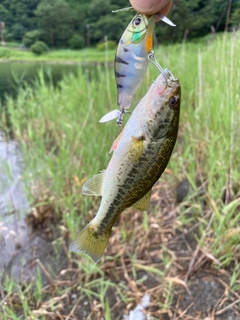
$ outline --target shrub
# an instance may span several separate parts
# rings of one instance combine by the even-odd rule
[[[116,42],[112,40],[108,40],[107,43],[105,42],[98,43],[96,47],[97,47],[98,50],[103,51],[106,49],[104,48],[108,48],[108,50],[116,49],[117,45],[117,43]]]
[[[71,38],[68,43],[70,48],[74,50],[75,49],[82,49],[84,46],[84,40],[82,36],[80,35],[74,34]]]
[[[1,47],[0,50],[0,58],[6,58],[6,59],[10,57],[11,53],[11,51],[7,48]]]
[[[37,41],[31,46],[31,50],[34,54],[39,55],[40,55],[47,52],[48,51],[48,47],[46,43],[42,41]]]
[[[38,40],[39,36],[39,31],[37,30],[32,31],[26,32],[23,38],[23,43],[28,47],[30,47]]]
[[[13,41],[14,37],[13,39],[13,34],[11,33],[9,29],[5,28],[4,33],[4,38],[6,42]]]
[[[13,38],[14,39],[18,41],[22,41],[21,40],[26,31],[25,27],[21,24],[20,23],[16,23],[11,26],[11,31]]]

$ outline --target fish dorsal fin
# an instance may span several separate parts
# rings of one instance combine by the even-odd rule
[[[102,188],[105,175],[105,170],[100,173],[87,180],[83,185],[82,188],[82,193],[85,195],[98,196],[102,196]]]
[[[149,206],[151,194],[151,190],[145,194],[142,198],[132,205],[132,207],[133,207],[138,210],[142,212],[147,210]]]
[[[113,142],[113,143],[109,152],[110,153],[116,149],[119,142],[122,136],[123,131],[121,131],[121,132]]]

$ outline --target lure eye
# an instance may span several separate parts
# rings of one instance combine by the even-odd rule
[[[140,17],[137,17],[134,21],[133,23],[135,27],[139,26],[141,22],[142,21]]]
[[[175,96],[174,96],[170,98],[169,102],[169,106],[171,109],[175,109],[178,105],[178,98]]]

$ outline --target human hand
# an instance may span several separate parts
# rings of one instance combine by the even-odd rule
[[[170,9],[172,4],[172,0],[129,0],[133,8],[138,12],[145,14],[153,14],[158,13],[163,15],[166,16]]]

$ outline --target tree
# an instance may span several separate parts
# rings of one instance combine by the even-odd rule
[[[40,0],[2,0],[0,7],[0,20],[5,22],[6,34],[10,34],[16,40],[20,41],[26,31],[33,30],[36,23],[36,19],[33,13],[33,11],[36,7]]]
[[[41,31],[41,39],[53,47],[62,47],[67,46],[70,38],[77,32],[82,36],[84,36],[83,32],[83,28],[84,12],[81,11],[82,7],[79,3],[74,9],[72,1],[68,2],[64,0],[42,0],[35,11],[35,14],[37,18],[38,26]]]
[[[0,9],[0,21],[5,21],[5,34],[6,38],[20,41],[25,33],[31,32],[38,29],[40,33],[39,40],[42,40],[52,47],[68,47],[70,39],[75,35],[79,35],[86,45],[86,31],[91,38],[91,45],[94,45],[103,39],[106,34],[110,40],[118,41],[130,21],[134,15],[135,11],[112,13],[112,10],[117,10],[122,8],[129,7],[129,0],[25,0],[1,0]],[[156,33],[159,43],[182,41],[184,33],[188,28],[188,39],[192,39],[203,36],[210,32],[211,25],[218,31],[223,31],[225,25],[227,10],[228,0],[173,0],[173,5],[168,16],[173,22],[177,24],[177,28],[172,28],[161,22],[156,24]],[[230,23],[238,25],[240,20],[239,0],[232,0]]]
[[[52,46],[52,47],[57,46],[61,46],[61,42],[65,42],[71,32],[69,26],[69,22],[71,11],[68,4],[63,0],[42,0],[35,11],[35,14],[37,18],[38,25],[41,31],[41,37],[44,41]]]
[[[233,3],[233,7],[232,14],[230,18],[230,23],[234,26],[238,26],[239,28],[240,22],[240,4],[239,2],[237,3]]]
[[[125,7],[129,7],[129,2],[126,0],[119,1],[115,0],[93,0],[89,7],[88,15],[87,20],[91,30],[91,38],[94,43],[98,42],[102,40],[106,34],[110,40],[114,40],[118,42],[122,34],[127,26],[134,15],[136,11],[124,12],[112,13],[113,10],[117,10]]]

